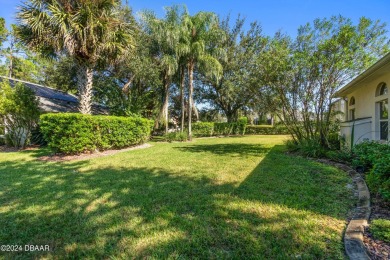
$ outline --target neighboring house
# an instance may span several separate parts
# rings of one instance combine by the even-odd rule
[[[78,109],[79,102],[76,96],[65,92],[34,83],[24,81],[3,76],[0,76],[0,81],[8,81],[12,88],[16,83],[22,83],[27,87],[33,90],[35,94],[39,100],[39,107],[42,113],[76,112],[79,112]],[[108,109],[102,105],[92,104],[92,114],[108,114]],[[0,121],[0,145],[4,143],[4,135],[2,134],[7,134],[7,129],[2,126]],[[6,125],[5,121],[2,125]]]
[[[78,112],[78,106],[79,102],[76,96],[56,89],[33,83],[7,77],[0,76],[0,81],[8,81],[12,87],[17,83],[21,83],[28,87],[34,91],[39,100],[39,106],[42,112],[51,112],[55,113],[60,112]],[[92,106],[92,110],[93,114],[108,114],[108,109],[103,106],[94,104]]]
[[[344,122],[341,123],[341,135],[345,138],[346,144],[350,147],[354,144],[369,140],[375,140],[384,142],[389,141],[389,104],[390,94],[389,90],[390,84],[390,53],[389,53],[337,92],[335,96],[341,98],[339,102],[340,109],[344,114]]]

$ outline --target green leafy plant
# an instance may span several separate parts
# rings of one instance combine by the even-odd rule
[[[245,134],[265,135],[278,135],[289,134],[289,133],[286,127],[282,125],[273,126],[269,125],[247,125],[246,128]]]
[[[41,116],[40,127],[42,133],[50,148],[57,152],[69,154],[75,154],[88,151],[101,150],[105,150],[113,148],[122,148],[142,143],[149,139],[152,126],[152,121],[144,118],[136,117],[99,116],[68,113],[61,114],[45,114]]]
[[[8,82],[3,81],[0,85],[0,115],[4,121],[4,127],[6,134],[6,142],[11,146],[18,148],[23,148],[29,144],[32,130],[36,125],[40,115],[38,98],[35,95],[34,91],[22,84],[16,84],[12,89]]]
[[[192,128],[194,136],[199,137],[205,137],[212,136],[214,133],[214,123],[212,122],[197,122],[192,124]]]
[[[353,150],[353,158],[352,162],[353,166],[362,168],[365,172],[366,171],[370,172],[366,175],[366,180],[369,187],[371,191],[375,193],[379,193],[383,198],[390,201],[390,146],[387,144],[383,144],[375,142],[364,142],[355,146]]]
[[[370,230],[375,238],[378,239],[382,240],[385,242],[390,243],[390,220],[384,219],[374,219],[370,225]]]
[[[183,132],[171,132],[173,133],[168,133],[164,135],[164,140],[168,142],[178,141],[179,142],[183,142],[187,141],[188,136],[187,133]]]

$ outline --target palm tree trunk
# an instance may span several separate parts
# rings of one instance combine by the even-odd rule
[[[166,79],[164,83],[164,92],[165,90],[164,102],[162,110],[164,121],[165,129],[165,133],[168,133],[168,115],[169,91],[169,81]]]
[[[181,108],[181,132],[185,131],[184,130],[185,112],[185,103],[184,96],[184,92],[185,74],[184,76],[185,70],[185,66],[182,66],[181,69],[180,89]]]
[[[93,71],[91,67],[85,64],[78,64],[77,78],[79,97],[79,109],[80,113],[85,114],[91,114],[92,97],[93,93],[92,94],[93,82]]]
[[[188,105],[188,140],[191,141],[192,141],[192,132],[191,125],[192,117],[193,91],[193,78],[194,62],[192,61],[190,61],[188,65],[189,84],[189,88]]]

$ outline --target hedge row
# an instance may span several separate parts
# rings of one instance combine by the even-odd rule
[[[384,199],[390,201],[390,144],[382,144],[375,142],[364,142],[359,144],[355,145],[352,151],[353,159],[352,163],[356,168],[360,168],[364,171],[369,173],[366,176],[366,180],[371,192],[381,194]]]
[[[289,134],[289,133],[286,127],[282,125],[275,126],[265,125],[248,125],[246,128],[246,134],[251,135],[282,135]]]
[[[194,136],[199,137],[203,137],[219,135],[245,135],[243,134],[250,135],[280,135],[289,134],[289,133],[286,127],[281,125],[276,126],[260,125],[247,125],[243,122],[231,123],[224,123],[202,122],[196,122],[198,123],[193,123],[192,127]]]
[[[40,127],[44,138],[50,148],[57,152],[68,154],[76,154],[88,151],[103,150],[114,148],[118,149],[145,142],[150,136],[153,124],[152,120],[136,117],[98,116],[85,115],[70,113],[60,113],[58,114],[45,114],[40,117]]]
[[[245,118],[240,118],[237,122],[231,123],[224,122],[224,123],[205,122],[201,122],[193,123],[192,125],[192,129],[194,136],[199,137],[203,137],[219,135],[244,135],[245,133],[246,128],[247,124],[247,119]]]

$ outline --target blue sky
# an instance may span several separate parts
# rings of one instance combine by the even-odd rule
[[[146,0],[128,0],[128,3],[136,13],[144,9],[152,10],[159,16],[163,16],[164,12],[163,7],[175,4],[186,4],[190,13],[193,14],[199,11],[212,11],[223,17],[230,13],[234,19],[239,13],[243,16],[247,18],[247,22],[256,20],[260,22],[266,35],[273,35],[277,30],[281,30],[286,33],[292,36],[296,34],[296,31],[299,26],[312,21],[316,18],[322,18],[340,14],[357,22],[359,17],[365,16],[374,20],[378,19],[388,24],[387,30],[390,30],[390,0],[330,0],[326,1],[312,0],[228,0],[221,1],[214,0]],[[0,17],[4,17],[8,23],[14,22],[13,18],[20,1],[0,0]]]

